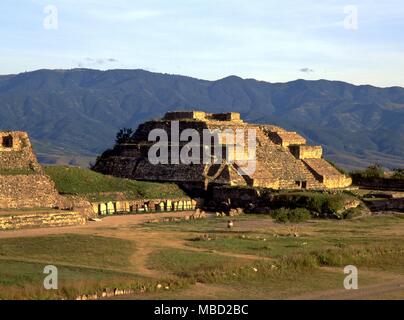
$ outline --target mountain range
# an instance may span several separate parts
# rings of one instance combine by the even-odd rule
[[[378,162],[388,168],[404,167],[404,87],[380,88],[368,85],[356,86],[345,82],[322,80],[313,81],[299,80],[283,83],[272,83],[230,76],[215,82],[177,75],[154,73],[143,70],[113,70],[105,71],[86,69],[67,70],[40,70],[13,75],[0,75],[0,130],[21,130],[29,132],[40,161],[44,163],[65,163],[86,165],[105,149],[113,145],[116,133],[120,128],[127,127],[135,128],[144,121],[162,116],[166,111],[195,109],[210,112],[220,112],[231,111],[240,112],[244,120],[249,122],[274,124],[303,134],[311,144],[320,144],[324,146],[326,157],[343,167],[350,169],[362,167]]]

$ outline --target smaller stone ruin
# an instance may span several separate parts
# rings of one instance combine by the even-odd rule
[[[0,230],[8,230],[29,227],[71,225],[85,223],[85,219],[81,213],[70,211],[59,211],[55,208],[66,208],[66,199],[60,196],[53,181],[45,174],[43,169],[38,162],[33,150],[27,133],[14,131],[0,131]]]

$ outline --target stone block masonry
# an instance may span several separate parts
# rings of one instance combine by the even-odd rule
[[[332,168],[322,157],[322,146],[306,146],[306,139],[297,133],[272,125],[264,125],[250,124],[243,121],[238,113],[209,114],[203,111],[174,111],[168,113],[161,119],[146,122],[140,125],[130,139],[122,144],[117,144],[113,150],[109,150],[99,157],[93,169],[101,173],[129,179],[156,181],[166,181],[178,183],[189,191],[206,191],[210,185],[261,187],[271,189],[306,189],[319,190],[333,188],[345,188],[351,184],[351,179]],[[224,160],[220,163],[204,163],[199,151],[199,159],[192,164],[182,163],[152,163],[149,159],[148,152],[153,144],[148,138],[150,133],[155,129],[165,132],[168,140],[166,143],[168,158],[172,158],[172,151],[177,153],[185,147],[187,142],[180,142],[171,137],[171,129],[174,123],[180,134],[186,130],[196,132],[198,137],[193,143],[197,150],[212,150],[212,147],[201,138],[204,132],[223,132],[227,130],[233,132],[240,131],[245,133],[244,141],[251,142],[246,134],[250,130],[255,132],[255,172],[251,173],[243,173],[239,168],[244,160],[250,160],[246,148],[240,150],[235,148],[238,144],[233,136],[224,136],[218,138],[216,149],[225,154],[233,155],[233,161]]]
[[[290,145],[289,148],[291,153],[298,159],[318,159],[322,158],[323,151],[321,146],[317,146],[299,145]]]
[[[172,111],[174,112],[169,112],[164,116],[164,120],[171,120],[169,121],[178,120],[189,120],[210,121],[236,121],[241,122],[240,114],[236,112],[218,113],[215,114],[211,113],[207,113],[203,111]]]
[[[53,182],[50,178],[45,175],[37,174],[31,174],[27,175],[0,175],[0,208],[11,208],[15,209],[22,208],[53,208],[57,206],[59,202],[59,195]]]
[[[14,173],[18,172],[23,173],[35,172],[40,173],[42,169],[38,162],[34,153],[27,133],[24,132],[0,131],[0,174]]]
[[[50,227],[59,227],[66,226],[83,225],[86,223],[86,219],[78,212],[66,211],[49,211],[51,212],[28,213],[18,213],[12,214],[12,213],[5,215],[0,215],[0,230],[6,231],[9,230],[14,230],[31,228]]]
[[[34,153],[27,133],[23,132],[5,131],[0,131],[0,230],[12,230],[16,229],[53,226],[67,226],[81,224],[85,224],[87,216],[93,215],[90,203],[85,202],[80,199],[67,199],[59,194],[53,181],[45,174]],[[53,209],[56,208],[69,209],[69,211],[58,211]]]
[[[197,199],[185,198],[167,199],[155,199],[131,200],[119,201],[97,202],[92,202],[92,211],[98,215],[106,215],[130,213],[162,212],[195,210],[196,208],[201,206],[201,200]]]
[[[270,139],[276,144],[278,144],[284,147],[287,147],[291,145],[302,145],[306,144],[306,139],[304,138],[300,135],[295,132],[291,132],[283,131],[273,132],[269,131],[267,134]]]
[[[61,198],[57,191],[54,183],[49,177],[45,175],[42,168],[39,164],[33,150],[27,133],[16,131],[0,131],[0,209],[39,208],[53,208],[58,206]]]

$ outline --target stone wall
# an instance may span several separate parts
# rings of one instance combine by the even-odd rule
[[[295,132],[279,131],[281,132],[268,132],[267,134],[270,139],[276,144],[280,145],[284,147],[288,147],[290,145],[302,145],[306,144],[306,139],[301,136]]]
[[[174,111],[170,112],[167,112],[162,120],[197,120],[204,121],[208,120],[219,121],[231,121],[242,122],[240,115],[241,114],[236,112],[216,113],[208,113],[201,111]]]
[[[177,211],[194,210],[202,205],[202,201],[200,199],[182,198],[178,198],[176,199],[158,199],[136,200],[113,201],[103,202],[95,202],[91,203],[93,212],[97,215],[105,215],[129,213],[156,212],[173,211]]]
[[[0,216],[0,229],[7,230],[34,227],[59,226],[82,224],[86,222],[86,218],[94,214],[90,203],[77,198],[70,199],[60,196],[53,181],[44,172],[42,168],[39,164],[34,153],[27,133],[23,132],[9,131],[2,131],[0,134],[0,209],[4,209]],[[23,213],[27,210],[19,211],[8,209],[32,209],[32,213]],[[70,210],[58,212],[49,208],[58,208]],[[43,212],[44,207],[49,209],[49,212]],[[15,213],[7,213],[10,211]]]
[[[0,208],[52,208],[58,206],[59,200],[60,200],[59,195],[52,180],[48,176],[41,174],[29,174],[27,175],[0,175]]]
[[[41,168],[33,152],[31,144],[28,137],[27,133],[23,132],[7,132],[2,131],[4,132],[0,132],[0,174],[11,170],[18,171],[37,172],[41,172]],[[11,145],[8,144],[10,139]]]
[[[24,146],[25,139],[23,139],[24,133],[20,132],[6,131],[2,131],[4,132],[0,132],[0,152],[5,152],[20,151]]]
[[[209,114],[208,113],[207,118],[211,120],[224,121],[241,121],[240,113],[234,112],[230,112],[228,113]]]
[[[0,215],[0,230],[15,230],[29,228],[54,227],[82,225],[86,223],[86,219],[78,212],[64,211],[51,211],[53,212],[34,213],[18,214]]]
[[[64,196],[60,196],[60,201],[58,205],[60,209],[68,210],[80,213],[83,217],[88,218],[92,218],[96,216],[96,212],[93,211],[93,208],[91,202],[84,198],[79,196],[73,195],[62,195]]]
[[[324,159],[305,159],[303,161],[308,168],[318,179],[320,181],[324,184],[326,188],[346,188],[352,184],[352,179],[349,177],[342,174],[334,167]]]
[[[210,191],[209,197],[212,202],[212,206],[213,207],[209,208],[209,202],[207,205],[208,209],[215,210],[221,206],[236,207],[247,208],[249,204],[257,204],[260,198],[260,190],[253,188],[236,187],[216,186],[212,186],[209,191]]]
[[[352,183],[352,179],[349,177],[343,175],[339,175],[339,176],[324,177],[323,183],[327,188],[331,189],[344,188],[349,187]]]
[[[299,145],[290,145],[289,148],[290,152],[298,159],[306,159],[313,158],[318,159],[322,158],[323,151],[321,146],[317,146]]]
[[[206,113],[201,111],[175,111],[171,112],[167,112],[164,117],[164,120],[177,120],[186,119],[205,120],[206,118]]]

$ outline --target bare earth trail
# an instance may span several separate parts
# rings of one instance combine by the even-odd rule
[[[310,293],[296,298],[299,299],[310,299],[321,300],[325,299],[330,300],[349,300],[372,299],[381,299],[386,295],[387,298],[390,294],[397,294],[397,297],[401,297],[401,299],[404,299],[404,279],[401,279],[401,281],[393,281],[385,283],[368,286],[361,287],[357,290],[348,290],[342,289],[316,293]]]
[[[150,269],[147,265],[147,261],[150,254],[165,248],[179,249],[197,252],[208,252],[224,256],[242,259],[255,260],[271,260],[271,258],[253,255],[228,252],[221,252],[214,250],[209,250],[188,246],[186,238],[193,231],[170,231],[138,228],[138,226],[150,220],[172,217],[185,217],[193,212],[174,212],[170,213],[152,214],[113,216],[108,217],[99,222],[91,222],[82,226],[48,228],[38,229],[28,229],[16,231],[0,231],[0,239],[22,237],[32,237],[68,234],[78,234],[93,235],[131,240],[136,243],[136,250],[131,258],[133,269],[132,273],[156,279],[160,279],[173,275],[166,272]],[[312,292],[307,292],[288,299],[354,299],[395,298],[404,299],[404,275],[391,274],[380,272],[374,272],[373,276],[377,279],[377,283],[373,284],[360,286],[359,290],[350,290],[340,289]],[[197,283],[191,287],[177,292],[167,293],[167,296],[146,296],[142,298],[191,299],[229,299],[239,296],[240,292],[224,286],[213,284]],[[246,231],[250,228],[259,229],[275,229],[279,232],[285,232],[289,230],[279,225],[275,226],[272,221],[258,221],[252,220],[244,222],[239,231]],[[342,272],[332,268],[322,268],[329,273]],[[126,299],[138,299],[143,297],[135,296],[119,297]],[[71,266],[87,267],[88,266],[71,264]],[[372,275],[372,271],[365,271],[368,275]],[[403,230],[397,230],[400,235]]]
[[[89,222],[85,225],[78,226],[32,229],[26,229],[14,231],[0,231],[0,239],[4,238],[27,237],[47,236],[51,235],[80,233],[100,235],[105,235],[114,230],[123,229],[128,229],[132,226],[138,225],[157,218],[155,214],[141,214],[137,215],[110,216],[103,219],[99,222]],[[193,212],[185,212],[159,213],[158,218],[161,219],[171,217],[184,217],[193,213]]]
[[[359,285],[357,290],[338,289],[319,292],[306,293],[302,295],[288,298],[294,300],[302,300],[300,299],[309,300],[349,300],[372,299],[380,299],[392,297],[404,299],[404,276],[393,274],[386,272],[375,272],[366,270],[359,272],[368,275],[377,277],[379,283],[364,286],[360,285],[360,273],[359,276]],[[328,268],[321,268],[329,272],[341,272],[340,270],[333,268]]]
[[[106,218],[99,222],[89,222],[85,225],[79,226],[36,229],[27,229],[15,231],[6,231],[0,232],[0,239],[22,237],[31,237],[48,236],[66,234],[82,234],[109,237],[115,237],[121,239],[135,240],[137,249],[131,258],[131,261],[137,273],[146,277],[161,278],[167,274],[146,268],[146,262],[149,254],[156,250],[170,245],[175,248],[176,247],[185,246],[178,240],[161,237],[161,232],[157,233],[152,231],[144,232],[140,233],[132,227],[157,218],[155,214],[143,214],[139,215],[111,216]],[[159,214],[159,219],[171,217],[183,217],[193,212],[180,212],[178,213],[163,213]],[[23,260],[27,262],[41,262],[39,261],[33,261]],[[76,265],[79,267],[86,267],[81,265]],[[172,233],[169,235],[172,237]]]
[[[259,259],[272,260],[267,257],[260,258],[254,255],[232,253],[226,252],[210,251],[203,249],[187,246],[185,241],[181,237],[181,232],[169,232],[148,230],[140,232],[133,227],[157,218],[155,214],[144,214],[140,215],[110,216],[99,222],[88,222],[88,224],[82,226],[62,227],[35,229],[27,229],[15,231],[8,231],[0,232],[0,239],[9,238],[47,236],[65,234],[81,234],[113,237],[135,241],[137,250],[130,259],[137,273],[143,276],[155,278],[161,278],[167,276],[167,272],[161,272],[147,267],[147,258],[153,252],[165,248],[179,249],[197,252],[209,252],[229,257],[244,259],[255,260]],[[157,217],[160,219],[175,217],[185,217],[193,212],[174,212],[172,213],[162,213]],[[23,260],[27,262],[41,262],[39,261],[33,261]],[[82,265],[76,265],[79,267],[87,267]]]

